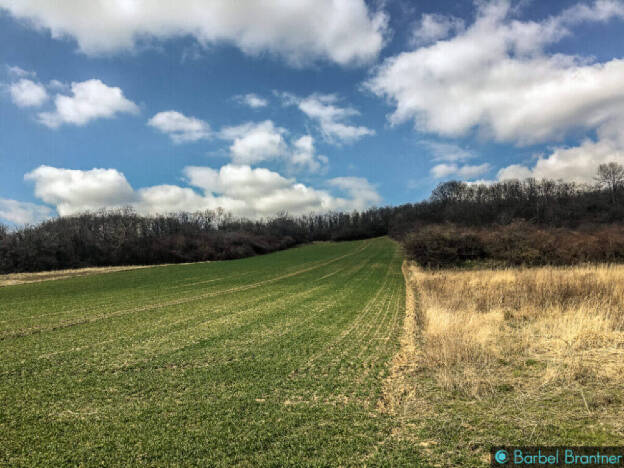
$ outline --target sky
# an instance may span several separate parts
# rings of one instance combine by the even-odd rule
[[[19,226],[90,210],[130,206],[142,214],[218,209],[256,219],[286,212],[293,215],[352,210],[424,200],[438,183],[450,180],[489,183],[500,180],[531,177],[591,183],[599,163],[624,161],[624,0],[571,1],[439,0],[271,0],[179,0],[171,3],[142,0],[0,0],[0,222]]]

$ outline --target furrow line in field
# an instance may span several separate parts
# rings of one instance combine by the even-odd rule
[[[84,346],[56,352],[54,353],[49,353],[38,356],[38,359],[49,358],[61,354],[93,348],[103,344],[122,341],[128,337],[126,336],[122,336],[113,339],[105,340],[99,342]],[[151,336],[155,336],[156,333],[169,328],[170,329],[182,324],[187,324],[201,317],[196,314],[190,317],[186,316],[173,322],[169,322],[157,327],[149,329]],[[259,297],[256,296],[237,305],[239,306],[245,306],[259,302],[274,296],[279,295],[279,292],[275,292]],[[169,317],[164,317],[156,323],[167,322]],[[226,307],[222,307],[215,312],[221,312]],[[231,308],[231,304],[227,303],[228,308]],[[213,315],[212,318],[216,318]]]
[[[111,340],[106,340],[90,345],[69,349],[71,350],[60,351],[56,353],[50,353],[38,356],[41,358],[48,358],[52,356],[74,351],[78,352],[87,349],[96,347],[101,344],[108,344],[112,342],[124,340],[124,337]],[[173,327],[181,323],[187,323],[197,319],[197,315],[190,318],[186,317],[175,322],[167,324],[161,327],[159,327],[154,331]],[[244,305],[261,302],[271,297],[281,294],[279,291],[275,293],[264,295],[261,299],[254,297],[252,300],[241,303],[240,305]],[[341,268],[335,272],[343,271],[345,268]],[[288,300],[292,301],[293,297],[291,294]],[[202,322],[196,326],[200,326],[206,322]],[[232,308],[230,303],[227,308]],[[230,315],[227,317],[230,318],[234,316]],[[216,317],[212,316],[212,320]],[[283,333],[287,333],[286,329]],[[222,308],[218,310],[224,310]],[[234,315],[240,315],[238,313]],[[165,319],[161,320],[165,322]],[[357,269],[363,268],[361,267]]]
[[[331,294],[322,294],[323,300],[317,301],[312,305],[299,310],[313,311],[302,321],[297,319],[280,324],[281,332],[276,335],[278,338],[289,334],[295,337],[303,335],[307,331],[304,327],[300,334],[296,332],[312,320],[319,317],[325,311],[334,306],[337,300],[345,295],[342,290],[335,288],[333,284],[325,284],[314,289],[326,288],[331,290]],[[354,268],[348,270],[344,274],[350,275],[346,278],[357,277],[359,282],[364,281],[363,276],[357,274],[366,267],[366,263],[361,262]],[[350,288],[354,285],[355,280],[346,280]],[[294,310],[296,305],[292,300],[293,296],[290,296],[290,301]],[[276,340],[272,339],[267,341],[255,341],[256,343],[267,342],[272,342]],[[344,267],[339,270],[345,270]]]
[[[108,314],[85,318],[78,320],[64,323],[60,323],[51,327],[33,327],[16,331],[16,332],[0,335],[0,341],[12,338],[17,338],[27,336],[38,333],[57,330],[90,323],[118,316],[151,310],[188,303],[207,298],[229,293],[244,291],[262,286],[296,276],[322,267],[336,262],[360,252],[366,248],[371,243],[366,243],[363,247],[354,252],[340,256],[320,264],[283,275],[247,285],[237,287],[213,292],[187,298],[183,298],[163,303],[155,304],[118,311]]]
[[[384,279],[373,298],[368,302],[360,314],[361,320],[358,321],[357,326],[350,328],[349,333],[344,336],[342,341],[347,338],[357,346],[359,345],[375,324],[376,310],[376,305],[380,299],[381,293],[386,291],[387,284],[390,280],[390,274],[392,266],[389,262]],[[346,346],[329,364],[330,368],[334,367],[345,358],[350,351],[350,347]],[[389,300],[386,294],[382,299],[382,303],[381,307]],[[363,326],[359,325],[364,322]]]
[[[387,359],[386,352],[387,343],[395,331],[398,324],[398,317],[401,315],[400,300],[402,289],[399,284],[394,290],[392,294],[392,298],[389,304],[389,310],[392,311],[389,315],[389,323],[386,329],[385,337],[376,336],[370,343],[368,356],[370,357],[362,363],[364,370],[357,380],[355,389],[363,388],[363,384],[369,376],[371,371],[376,365],[378,361]],[[367,400],[371,402],[376,402],[378,389],[374,388],[370,388],[368,393]]]
[[[376,326],[370,327],[366,334],[361,337],[360,342],[365,342],[365,344],[356,355],[357,360],[361,359],[364,355],[369,354],[370,348],[379,340],[380,330],[386,330],[387,323],[386,322],[389,317],[393,299],[397,287],[393,287],[392,289],[388,290],[384,299],[383,303],[379,303],[377,318],[378,319],[369,321]]]
[[[187,328],[161,337],[160,339],[137,343],[117,354],[126,357],[122,365],[111,365],[110,359],[107,363],[107,369],[113,371],[136,366],[149,361],[160,355],[170,354],[191,348],[207,340],[216,339],[224,335],[236,335],[237,332],[253,323],[262,322],[262,318],[259,314],[254,322],[236,321],[236,319],[244,318],[247,313],[256,309],[254,305],[236,313],[223,315],[217,320],[208,319],[198,324],[191,329]],[[283,297],[271,304],[275,306],[281,306],[288,303],[293,297],[302,298],[313,296],[318,288],[312,288],[288,297]],[[128,358],[128,354],[136,354],[140,352],[152,350],[156,352],[147,356],[143,355],[138,359]],[[201,335],[208,329],[214,329],[224,332],[211,335]],[[166,347],[168,343],[176,343],[174,347]],[[193,334],[183,337],[184,333],[189,331]],[[225,328],[218,327],[225,324],[232,325]]]
[[[343,341],[352,333],[356,330],[360,328],[360,323],[366,319],[370,310],[377,299],[384,289],[385,282],[379,287],[375,294],[367,303],[352,323],[322,350],[312,355],[304,367],[294,372],[296,373],[305,372],[313,367],[316,361],[325,355],[333,353],[335,347],[339,345]]]
[[[378,327],[366,326],[368,327],[361,327],[362,331],[353,335],[349,341],[345,343],[341,351],[327,366],[331,378],[336,381],[342,381],[346,377],[349,381],[353,380],[353,373],[358,374],[355,379],[358,383],[351,383],[347,386],[350,390],[345,389],[346,393],[354,396],[360,390],[365,378],[365,373],[367,374],[364,361],[362,359],[369,350],[373,341],[372,337]],[[383,319],[382,314],[387,313],[390,300],[389,294],[385,294],[382,300],[378,301],[371,309],[370,318],[367,323],[378,324],[383,324]]]
[[[92,302],[87,303],[88,307],[84,307],[84,300],[83,307],[55,312],[47,314],[40,314],[23,317],[19,317],[11,320],[6,320],[0,321],[0,323],[7,323],[24,320],[38,319],[44,317],[50,317],[60,315],[68,315],[74,313],[88,313],[98,308],[97,305],[104,306],[110,303],[110,298],[99,298]],[[159,300],[168,299],[174,297],[178,297],[182,290],[194,284],[199,284],[204,282],[202,281],[194,283],[182,283],[161,289],[168,290],[167,294],[159,296]],[[208,280],[205,282],[212,282],[223,279],[228,280],[239,279],[259,272],[255,270],[250,272]],[[358,249],[342,256],[330,260],[329,263],[360,252],[366,249],[373,241],[368,241]],[[308,265],[312,268],[325,266],[328,262],[323,260],[317,261],[306,262],[298,267]],[[274,278],[270,278],[266,281],[283,279],[284,275]],[[297,270],[291,274],[297,274],[302,270]],[[150,289],[145,286],[140,289]],[[134,299],[130,296],[129,302]],[[2,339],[2,335],[0,335],[0,340]]]

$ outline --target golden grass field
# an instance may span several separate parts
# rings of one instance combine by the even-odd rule
[[[425,270],[413,264],[405,264],[404,273],[415,298],[413,316],[416,337],[411,358],[410,378],[402,382],[400,392],[395,391],[395,411],[403,420],[403,436],[426,445],[433,460],[437,450],[441,460],[454,450],[456,465],[488,460],[485,448],[495,443],[602,445],[624,441],[624,411],[622,386],[624,382],[624,265],[460,270]]]
[[[423,328],[423,353],[428,366],[435,370],[437,381],[447,389],[456,389],[474,396],[490,391],[495,380],[487,374],[501,360],[513,360],[518,364],[530,358],[545,364],[540,377],[544,385],[555,383],[565,385],[582,384],[588,381],[624,383],[624,266],[590,266],[582,267],[428,272],[412,267],[411,274],[419,290]]]

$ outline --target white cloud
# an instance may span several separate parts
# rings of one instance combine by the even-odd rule
[[[10,85],[9,90],[12,99],[15,104],[20,107],[37,107],[42,105],[49,97],[45,88],[45,87],[40,84],[27,79],[22,79]]]
[[[558,139],[573,129],[595,130],[613,120],[621,120],[624,113],[624,60],[614,59],[605,63],[594,63],[588,58],[549,53],[545,47],[570,34],[570,27],[582,21],[605,21],[611,18],[624,16],[624,2],[612,0],[597,1],[590,6],[576,6],[541,22],[513,20],[509,1],[479,2],[476,21],[463,32],[443,41],[389,58],[377,69],[366,85],[376,94],[387,97],[395,106],[390,122],[397,123],[412,119],[418,129],[446,136],[464,135],[475,127],[485,136],[496,140],[527,144]]]
[[[433,167],[430,172],[436,178],[444,178],[452,176],[464,179],[472,179],[481,175],[488,171],[491,167],[487,162],[480,165],[459,165],[455,164],[441,163]]]
[[[340,179],[329,180],[330,185],[345,189],[349,198],[334,197],[325,191],[312,188],[264,168],[253,169],[248,166],[225,165],[218,170],[204,167],[186,167],[185,172],[190,184],[204,190],[206,194],[213,194],[220,205],[236,214],[252,217],[270,216],[280,211],[285,210],[294,215],[316,212],[327,212],[333,210],[343,210],[362,209],[381,199],[372,186],[364,179],[352,180],[347,177],[342,185]]]
[[[89,210],[96,210],[103,207],[116,208],[132,204],[136,199],[135,193],[123,174],[114,169],[93,169],[88,171],[63,169],[47,166],[41,166],[24,176],[25,180],[35,182],[35,196],[44,202],[55,206],[61,216],[74,214],[78,212]]]
[[[56,111],[52,112],[45,112],[39,113],[39,121],[50,128],[56,128],[63,124],[69,124],[81,126],[95,119],[102,118],[111,118],[120,113],[136,113],[140,110],[136,104],[124,97],[122,90],[117,87],[109,87],[97,78],[85,81],[71,84],[72,96],[57,94],[55,98]]]
[[[447,37],[452,33],[464,30],[464,21],[459,18],[437,14],[423,14],[417,26],[413,31],[412,42],[419,45],[430,43]]]
[[[283,210],[295,215],[315,212],[319,213],[335,210],[365,209],[372,204],[380,203],[381,199],[373,187],[363,178],[339,178],[330,180],[329,184],[346,192],[347,197],[337,197],[324,190],[312,188],[264,168],[252,168],[246,165],[227,164],[219,169],[190,166],[183,170],[189,185],[200,190],[172,185],[160,185],[133,190],[123,174],[114,169],[95,169],[87,171],[73,170],[42,166],[26,175],[24,179],[35,182],[35,196],[49,204],[54,205],[61,216],[75,214],[83,211],[130,206],[144,214],[164,213],[174,211],[191,211],[222,208],[235,215],[255,218],[271,216]]]
[[[286,140],[287,130],[277,126],[270,120],[259,122],[248,122],[240,125],[223,128],[215,135],[224,140],[230,141],[229,155],[233,163],[237,165],[254,165],[265,161],[276,160],[286,163],[289,172],[297,172],[305,170],[314,173],[324,172],[328,163],[327,157],[317,154],[314,145],[314,139],[309,135],[305,135],[290,142]],[[174,143],[182,143],[211,138],[212,134],[208,123],[193,117],[188,117],[176,111],[166,111],[155,114],[148,122],[149,125],[170,136]]]
[[[87,2],[80,0],[65,0],[61,2],[51,2],[47,0],[0,0],[0,8],[4,8],[17,18],[30,20],[35,27],[49,29],[54,38],[74,37],[83,52],[89,54],[113,53],[134,48],[137,42],[152,39],[165,39],[190,35],[203,45],[220,42],[232,43],[248,54],[256,55],[266,51],[284,57],[291,63],[299,64],[318,59],[326,59],[341,64],[369,62],[377,56],[383,46],[387,20],[385,13],[370,11],[364,0],[282,0],[276,1],[248,0],[243,2],[227,0],[179,0],[174,3],[143,0],[94,0]]]
[[[325,171],[328,163],[328,159],[326,156],[316,154],[313,137],[309,135],[304,135],[293,142],[289,158],[290,165],[296,170],[304,169],[314,173]]]
[[[36,72],[30,71],[25,70],[18,66],[13,66],[7,65],[6,67],[9,75],[15,77],[19,78],[30,77],[32,78],[36,76]]]
[[[68,84],[55,79],[48,81],[47,87],[51,90],[67,92],[71,91],[70,90],[70,85]]]
[[[555,20],[563,25],[579,23],[585,21],[607,21],[614,17],[624,17],[624,4],[619,0],[597,0],[590,7],[586,4],[580,3],[566,10]]]
[[[322,172],[327,168],[328,158],[322,155],[316,154],[313,138],[309,135],[305,135],[293,141],[288,142],[285,137],[287,130],[281,127],[276,127],[272,121],[268,120],[258,123],[249,122],[238,126],[223,128],[218,135],[223,139],[232,141],[229,151],[233,163],[239,165],[251,165],[270,160],[285,162],[290,172],[297,172],[305,170],[314,173]]]
[[[196,192],[191,188],[172,185],[159,185],[141,189],[136,192],[138,201],[132,205],[137,211],[143,214],[164,214],[172,212],[184,211],[187,212],[202,211],[216,208],[214,197],[207,197]]]
[[[170,110],[157,113],[148,121],[149,125],[170,136],[174,143],[194,142],[203,139],[207,139],[211,137],[211,132],[209,124],[201,120],[194,117],[188,117],[177,111]]]
[[[372,206],[379,205],[383,199],[381,197],[377,192],[374,186],[364,178],[356,177],[338,177],[329,180],[329,184],[332,186],[337,187],[348,193],[353,201],[351,204],[353,209],[362,210]],[[348,207],[344,207],[341,209],[345,209]]]
[[[252,93],[247,93],[249,94],[238,95],[233,98],[238,102],[252,108],[256,108],[267,107],[268,103],[267,99],[261,97],[256,94]]]
[[[530,167],[526,165],[518,164],[508,166],[500,170],[497,176],[498,180],[511,179],[523,179],[529,177],[540,179],[560,179],[585,183],[592,183],[600,164],[611,162],[617,162],[624,165],[624,146],[612,139],[604,138],[597,141],[587,140],[577,147],[563,147],[557,148],[549,155],[539,157],[535,163]]]
[[[14,200],[0,198],[0,218],[12,223],[19,225],[31,224],[35,224],[52,216],[52,211],[49,207],[26,202],[22,202]]]
[[[289,93],[281,93],[281,97],[286,105],[295,105],[307,116],[317,122],[325,139],[331,142],[353,142],[365,136],[375,134],[374,130],[368,128],[363,126],[354,126],[344,122],[351,117],[359,115],[358,111],[350,107],[341,107],[337,105],[338,101],[338,96],[331,94],[313,94],[305,98],[298,97]]]
[[[430,140],[422,140],[420,143],[426,146],[433,156],[433,161],[462,161],[476,157],[476,155],[471,151],[452,143],[434,141]]]
[[[220,137],[226,140],[232,141],[230,148],[230,154],[233,162],[237,164],[252,164],[280,157],[286,154],[287,150],[287,146],[283,136],[287,132],[283,128],[275,126],[272,121],[267,120],[259,123],[251,123],[251,122],[236,126],[223,128],[220,132]]]

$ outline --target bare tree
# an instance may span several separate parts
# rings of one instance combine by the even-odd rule
[[[602,187],[606,187],[611,193],[611,202],[615,203],[617,193],[624,183],[624,166],[615,162],[611,162],[607,164],[600,164],[595,179]]]

